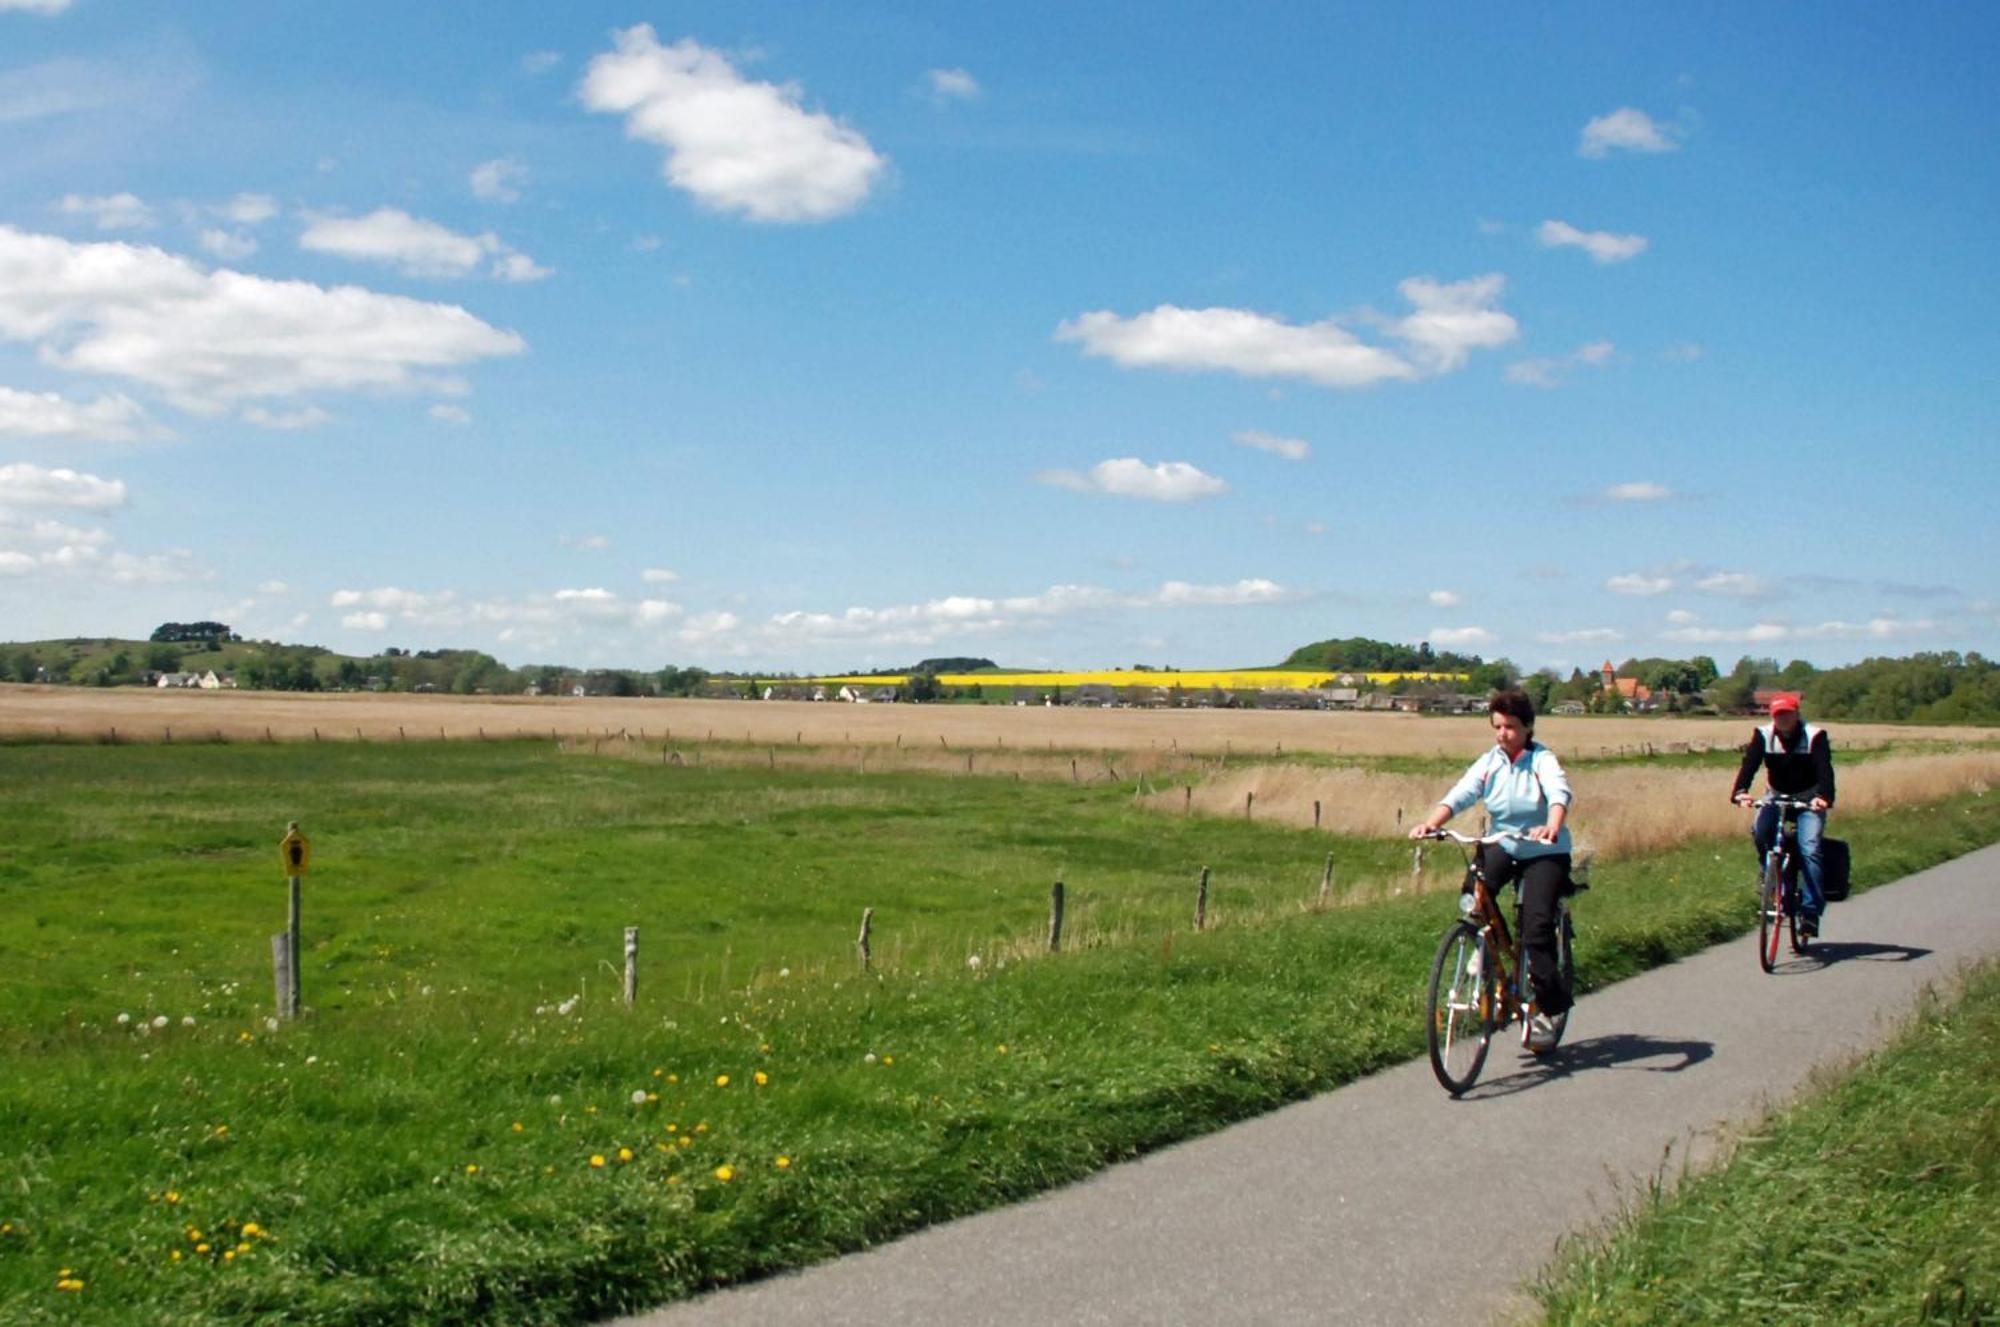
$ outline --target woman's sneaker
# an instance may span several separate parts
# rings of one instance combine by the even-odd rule
[[[1554,1048],[1557,1038],[1557,1028],[1553,1020],[1547,1015],[1537,1012],[1531,1018],[1527,1048],[1532,1052],[1540,1054]]]

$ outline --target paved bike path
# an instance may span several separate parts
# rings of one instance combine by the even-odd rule
[[[876,1249],[627,1320],[624,1327],[815,1324],[1456,1323],[1495,1321],[1526,1305],[1518,1288],[1544,1264],[1561,1236],[1599,1221],[1672,1157],[1710,1152],[1718,1127],[1753,1120],[1767,1104],[1793,1096],[1817,1064],[1842,1061],[1881,1042],[1927,983],[1947,979],[1967,960],[2000,954],[2000,844],[1833,906],[1818,954],[1799,959],[1785,950],[1777,974],[1761,974],[1747,936],[1583,998],[1561,1053],[1548,1063],[1527,1058],[1514,1042],[1496,1043],[1478,1087],[1455,1103],[1438,1088],[1426,1061],[1413,1062],[1011,1207],[929,1229]]]

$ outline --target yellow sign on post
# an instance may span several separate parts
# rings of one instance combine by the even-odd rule
[[[309,840],[301,833],[294,821],[281,841],[281,855],[285,872],[288,877],[305,875],[309,871],[311,860],[311,848]]]

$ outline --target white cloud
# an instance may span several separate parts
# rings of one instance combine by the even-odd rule
[[[59,14],[68,8],[72,0],[0,0],[0,12],[15,11],[52,15]]]
[[[1548,644],[1610,644],[1619,642],[1624,638],[1618,630],[1610,628],[1589,628],[1558,632],[1537,633],[1537,641]]]
[[[1279,602],[1290,597],[1290,593],[1275,582],[1262,578],[1240,580],[1232,584],[1205,586],[1176,581],[1165,582],[1152,596],[1129,601],[1135,606],[1145,607],[1216,606],[1238,606]]]
[[[723,55],[688,39],[663,47],[650,25],[640,24],[614,34],[615,49],[592,59],[579,94],[589,110],[625,115],[626,134],[667,148],[664,175],[707,207],[767,222],[823,221],[858,208],[888,165],[863,136],[823,113],[804,110],[798,86],[746,81]]]
[[[1454,608],[1463,604],[1463,596],[1454,591],[1445,589],[1431,590],[1427,596],[1430,603],[1434,606],[1442,608]]]
[[[506,158],[485,161],[474,168],[469,175],[469,184],[474,196],[485,200],[511,203],[519,200],[529,175],[528,168],[520,162]]]
[[[337,590],[329,598],[329,605],[335,609],[360,607],[396,613],[406,617],[426,617],[444,610],[456,602],[456,595],[450,590],[431,595],[392,587],[382,587],[369,590]]]
[[[1434,644],[1447,647],[1474,646],[1485,646],[1493,644],[1498,638],[1495,634],[1479,626],[1469,626],[1461,628],[1434,628],[1427,638]]]
[[[268,430],[282,432],[306,431],[320,426],[330,421],[333,417],[323,409],[310,405],[294,411],[272,411],[260,406],[252,406],[243,410],[241,416],[244,421]]]
[[[1671,490],[1658,483],[1641,481],[1615,484],[1603,491],[1602,498],[1612,502],[1651,502],[1668,500],[1676,496]]]
[[[670,569],[660,568],[645,568],[641,574],[641,579],[647,584],[664,584],[677,582],[681,579],[679,573]]]
[[[1611,577],[1604,584],[1604,588],[1614,593],[1627,596],[1650,597],[1666,593],[1674,588],[1676,582],[1670,577],[1630,573]]]
[[[1790,638],[1793,633],[1786,625],[1775,623],[1759,623],[1750,627],[1727,629],[1690,626],[1672,629],[1662,633],[1663,639],[1674,642],[1703,644],[1724,643],[1772,643]]]
[[[1678,626],[1685,626],[1693,624],[1699,621],[1699,615],[1688,610],[1681,609],[1669,610],[1665,618],[1670,624]]]
[[[73,194],[67,195],[58,203],[58,210],[67,215],[89,216],[99,230],[150,228],[156,223],[152,209],[135,195],[125,192],[110,196],[90,197]]]
[[[276,200],[267,195],[246,192],[237,195],[226,203],[217,206],[212,209],[215,214],[237,225],[257,225],[277,215],[279,209]]]
[[[1311,444],[1303,440],[1275,436],[1256,431],[1245,431],[1234,433],[1233,440],[1239,445],[1271,453],[1291,461],[1303,461],[1311,455]]]
[[[1609,264],[1627,261],[1639,255],[1650,245],[1647,237],[1635,234],[1618,234],[1606,231],[1584,231],[1562,220],[1545,220],[1537,230],[1537,237],[1544,248],[1577,247],[1582,249],[1598,264]]]
[[[341,620],[342,626],[349,629],[382,632],[388,630],[390,619],[386,614],[376,611],[367,611],[344,615]]]
[[[925,75],[933,99],[940,103],[951,100],[968,101],[977,99],[982,93],[981,87],[972,74],[961,68],[927,70]]]
[[[60,508],[103,511],[122,506],[126,499],[126,486],[121,480],[108,480],[66,468],[49,469],[26,462],[0,465],[0,512],[45,508]]]
[[[511,281],[536,280],[550,273],[488,232],[475,236],[460,234],[434,222],[412,216],[396,208],[384,207],[359,218],[315,216],[298,240],[301,248],[356,260],[386,263],[412,276],[457,278],[471,275],[486,259],[491,258],[490,274]]]
[[[1600,367],[1610,362],[1615,352],[1614,344],[1605,340],[1585,344],[1566,356],[1551,358],[1533,358],[1512,363],[1505,370],[1505,378],[1513,383],[1544,388],[1555,388],[1565,380],[1569,371],[1578,366]]]
[[[1085,493],[1098,493],[1166,503],[1181,503],[1226,493],[1228,484],[1186,462],[1164,462],[1149,466],[1136,457],[1103,460],[1086,473],[1064,470],[1045,471],[1037,476],[1038,482]]]
[[[1658,153],[1676,150],[1679,144],[1671,134],[1643,111],[1629,107],[1624,107],[1588,121],[1580,136],[1578,154],[1588,158],[1604,158],[1615,150],[1649,153]]]
[[[0,386],[0,439],[45,439],[128,442],[158,436],[163,432],[151,423],[140,405],[122,394],[100,397],[88,404],[69,400],[55,393],[31,393]]]
[[[431,405],[427,413],[431,419],[459,426],[469,425],[472,421],[472,416],[468,410],[460,406],[442,403]]]
[[[734,614],[726,611],[715,611],[698,615],[689,619],[678,634],[680,639],[686,642],[699,644],[717,641],[734,633],[741,626],[741,619]]]
[[[205,251],[225,260],[239,260],[255,254],[259,247],[257,240],[250,236],[217,228],[207,228],[200,233],[199,243]]]
[[[1431,373],[1444,373],[1460,367],[1471,350],[1505,345],[1518,337],[1519,329],[1516,320],[1495,306],[1505,287],[1505,278],[1497,273],[1453,283],[1440,283],[1426,277],[1410,278],[1399,284],[1398,290],[1416,311],[1388,325],[1395,336],[1409,344],[1414,359]]]
[[[1839,640],[1886,641],[1934,634],[1940,625],[1932,619],[1904,619],[1888,616],[1879,616],[1860,623],[1833,620],[1797,627],[1784,623],[1766,621],[1738,628],[1681,627],[1662,633],[1664,639],[1684,643],[1712,644],[1716,643],[1769,644],[1790,640]]]
[[[439,389],[429,372],[523,351],[522,338],[486,324],[462,308],[344,286],[330,289],[300,281],[275,281],[223,269],[211,271],[154,247],[109,242],[79,243],[0,226],[0,339],[39,343],[43,361],[68,370],[129,378],[155,386],[184,408],[210,414],[236,401],[330,390]]]
[[[1775,587],[1767,580],[1747,573],[1729,572],[1715,572],[1694,582],[1693,588],[1700,592],[1722,596],[1740,598],[1763,598],[1775,593]]]
[[[1109,311],[1089,311],[1058,326],[1056,339],[1080,343],[1087,355],[1109,358],[1125,367],[1162,368],[1189,371],[1227,371],[1251,377],[1300,377],[1328,387],[1362,387],[1386,380],[1417,378],[1417,370],[1398,354],[1366,343],[1333,320],[1298,326],[1251,311],[1225,308],[1191,309],[1164,304],[1126,320]]]

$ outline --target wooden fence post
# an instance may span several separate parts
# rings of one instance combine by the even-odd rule
[[[1058,952],[1060,948],[1065,902],[1065,888],[1063,882],[1058,880],[1052,886],[1049,934],[1049,948],[1051,952]]]
[[[1326,860],[1318,897],[1318,903],[1321,908],[1328,906],[1334,875],[1334,854],[1328,853]]]
[[[1198,932],[1205,929],[1208,903],[1210,870],[1208,866],[1203,866],[1200,875],[1195,916],[1195,928]]]
[[[623,998],[625,1006],[629,1009],[635,1006],[638,984],[638,971],[639,927],[629,926],[624,929],[624,971]]]
[[[1321,826],[1321,800],[1315,799],[1313,804],[1314,810],[1314,827],[1317,831]]]
[[[861,965],[864,972],[868,970],[871,960],[871,947],[870,943],[873,908],[865,906],[857,943]]]
[[[1252,814],[1254,799],[1254,790],[1246,791],[1245,808],[1245,816],[1247,821],[1252,818]]]
[[[1184,786],[1184,815],[1191,814],[1192,784]]]
[[[288,1019],[293,981],[289,936],[281,931],[270,936],[275,988],[275,1004],[279,1017]]]

